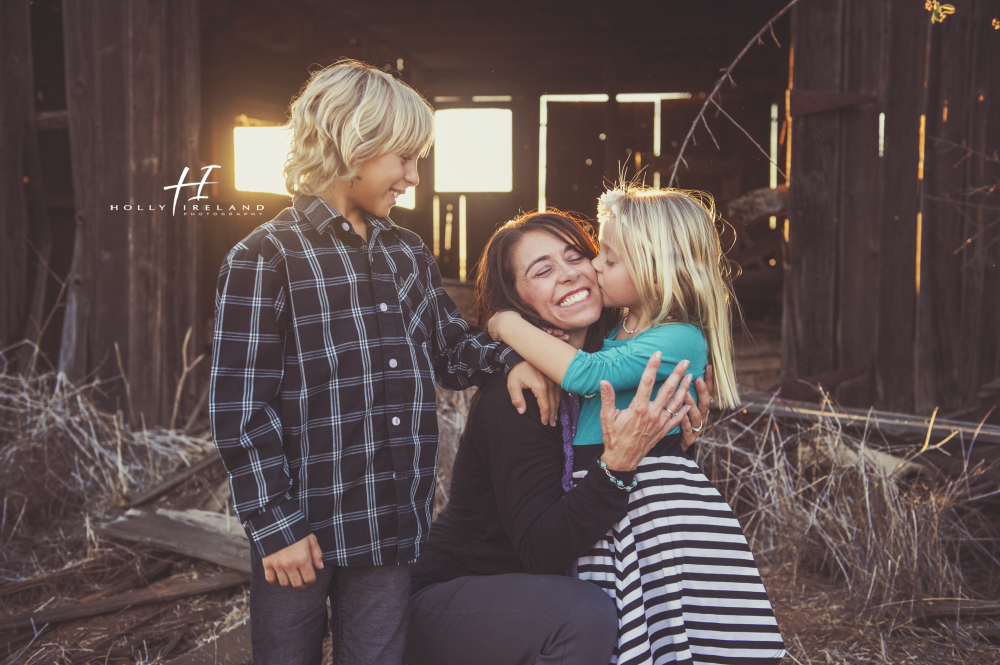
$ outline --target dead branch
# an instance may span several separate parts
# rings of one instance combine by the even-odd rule
[[[185,336],[182,348],[182,373],[176,388],[172,414],[168,429],[173,430],[176,426],[176,421],[185,383],[188,375],[204,358],[205,354],[203,353],[198,356],[189,365],[187,350],[190,339],[194,328],[189,326]]]
[[[676,175],[680,164],[683,160],[683,154],[686,147],[693,138],[694,132],[699,123],[703,121],[704,114],[710,103],[715,103],[714,99],[723,84],[728,78],[732,83],[731,72],[753,45],[758,42],[765,31],[771,30],[775,22],[791,9],[800,0],[792,0],[766,23],[747,43],[737,56],[724,71],[723,75],[717,80],[712,91],[707,97],[687,133],[681,146],[677,157],[673,165],[668,187],[672,187],[676,179]]]
[[[730,116],[718,103],[711,99],[710,100],[720,112],[736,126],[758,149],[767,158],[770,163],[774,164],[780,174],[787,179],[787,177],[780,167],[770,156],[743,127]],[[706,128],[708,127],[707,123],[702,116],[702,120]]]

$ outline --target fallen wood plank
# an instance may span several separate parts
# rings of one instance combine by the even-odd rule
[[[222,461],[217,451],[212,451],[204,457],[186,468],[177,472],[160,484],[132,500],[126,507],[133,508],[139,506],[161,496],[201,472]]]
[[[245,573],[250,573],[250,546],[243,529],[235,518],[221,514],[195,510],[183,511],[160,510],[155,513],[133,509],[117,520],[98,527],[98,532],[105,536],[126,541],[147,543],[169,551],[212,562]]]
[[[932,601],[917,602],[914,609],[925,618],[948,617],[952,618],[994,615],[1000,614],[1000,602],[992,601],[964,600]]]
[[[740,408],[744,413],[760,413],[767,412],[777,417],[814,421],[833,419],[845,426],[876,428],[888,435],[915,435],[926,436],[931,423],[929,418],[885,411],[871,410],[829,405],[823,405],[777,398],[772,400],[772,394],[756,391],[748,391],[742,394],[743,403]],[[935,418],[931,434],[931,443],[953,435],[963,437],[965,441],[971,441],[975,434],[977,443],[1000,443],[1000,426],[989,425]]]
[[[110,553],[106,553],[97,557],[81,561],[67,566],[63,569],[40,575],[33,578],[6,584],[0,587],[0,597],[46,585],[55,583],[66,577],[77,575],[89,567],[100,563],[109,558]]]
[[[140,590],[125,593],[115,597],[59,607],[34,613],[27,613],[0,620],[0,632],[29,627],[61,622],[100,615],[118,611],[125,608],[154,603],[171,601],[239,586],[249,582],[249,575],[233,571],[209,576],[198,576],[195,572],[177,575]]]
[[[246,625],[239,626],[220,636],[215,640],[198,647],[167,662],[166,665],[246,665],[252,661],[250,622],[248,618]]]

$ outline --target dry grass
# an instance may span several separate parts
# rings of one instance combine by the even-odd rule
[[[998,596],[1000,565],[996,557],[1000,509],[996,470],[974,465],[956,478],[939,474],[916,453],[920,446],[887,440],[874,428],[858,433],[841,428],[834,417],[815,424],[779,420],[767,413],[758,417],[735,413],[714,417],[694,450],[697,461],[739,516],[764,577],[789,650],[788,663],[938,663],[1000,663],[998,615],[973,617],[967,611],[947,613],[947,607]],[[437,506],[446,504],[451,466],[472,393],[438,392],[441,444]],[[945,607],[945,615],[925,619],[924,609]]]
[[[994,643],[998,625],[991,616],[959,621],[957,611],[931,620],[923,616],[928,609],[954,606],[996,597],[1000,564],[995,555],[998,532],[996,475],[979,465],[954,478],[934,473],[912,446],[892,445],[875,430],[853,433],[841,428],[834,417],[818,423],[780,422],[767,413],[751,419],[743,414],[728,415],[712,425],[697,446],[696,458],[739,517],[777,605],[785,605],[783,628],[794,662],[892,663],[932,657],[939,662],[1000,662],[1000,649]],[[813,618],[800,627],[797,614]]]
[[[48,572],[94,554],[99,544],[91,528],[94,522],[125,501],[126,496],[156,484],[163,476],[203,455],[213,446],[209,437],[192,437],[159,428],[137,431],[127,427],[121,413],[111,414],[98,407],[93,396],[101,387],[92,383],[78,388],[59,383],[53,374],[28,377],[0,373],[0,486],[3,490],[0,524],[0,580],[9,581]]]

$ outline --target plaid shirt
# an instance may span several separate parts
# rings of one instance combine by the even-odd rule
[[[236,511],[252,541],[264,557],[314,533],[326,559],[338,565],[380,565],[415,561],[428,532],[435,489],[438,442],[434,378],[451,390],[481,384],[490,373],[511,367],[522,359],[509,348],[467,324],[443,289],[435,261],[417,235],[394,225],[389,219],[365,215],[369,238],[366,244],[345,219],[320,198],[299,196],[292,205],[235,246],[222,265],[217,290],[210,407],[214,437],[228,472]]]

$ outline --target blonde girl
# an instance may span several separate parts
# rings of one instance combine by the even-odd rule
[[[662,353],[657,386],[682,362],[689,362],[688,373],[701,377],[710,362],[714,370],[714,400],[725,409],[740,404],[732,358],[731,312],[736,306],[727,283],[727,267],[715,226],[716,215],[710,195],[673,189],[661,190],[625,186],[607,192],[599,199],[600,253],[593,261],[599,293],[583,286],[561,290],[553,306],[568,317],[574,308],[592,307],[598,297],[605,308],[622,308],[625,317],[607,336],[600,351],[589,354],[531,325],[514,312],[500,312],[491,319],[489,330],[564,389],[564,435],[571,438],[565,466],[578,481],[595,458],[608,481],[629,494],[629,514],[577,562],[576,574],[601,586],[618,603],[619,615],[618,663],[767,663],[779,661],[786,653],[771,607],[742,530],[728,505],[682,448],[677,427],[646,456],[630,482],[624,481],[600,459],[603,452],[599,392],[610,383],[617,408],[624,409],[631,403],[647,360],[656,352]],[[529,288],[534,275],[530,264],[518,278]],[[576,284],[576,276],[566,269],[565,284]],[[565,432],[579,410],[575,432]],[[537,275],[551,283],[552,274]]]

